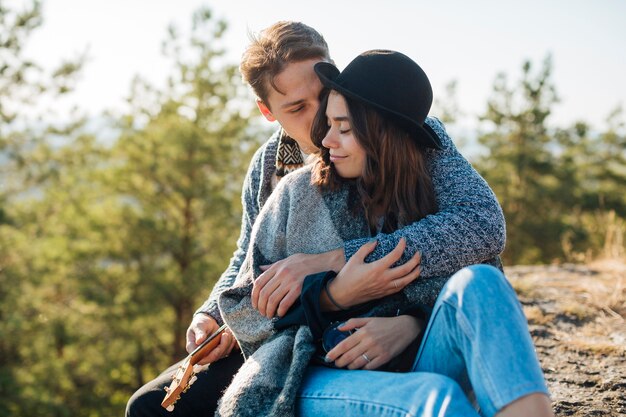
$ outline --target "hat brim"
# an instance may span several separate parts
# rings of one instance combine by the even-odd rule
[[[324,86],[330,89],[335,90],[341,94],[365,103],[379,110],[389,116],[400,122],[401,126],[407,130],[416,140],[422,146],[438,149],[443,149],[440,139],[433,129],[424,122],[422,126],[404,115],[380,105],[351,91],[336,81],[341,72],[332,64],[327,62],[320,62],[314,65],[314,69],[320,80]]]

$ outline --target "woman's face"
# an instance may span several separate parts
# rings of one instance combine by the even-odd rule
[[[330,156],[330,160],[339,175],[344,178],[357,178],[361,176],[365,165],[366,155],[364,149],[360,146],[352,132],[348,115],[348,109],[344,97],[335,91],[331,91],[328,100],[326,111],[326,115],[329,127],[327,134],[322,141],[322,145],[329,149]]]

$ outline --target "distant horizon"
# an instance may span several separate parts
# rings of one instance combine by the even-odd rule
[[[530,60],[537,72],[547,54],[551,54],[553,62],[552,80],[561,101],[554,105],[551,124],[565,128],[581,120],[601,131],[608,115],[620,105],[625,110],[622,119],[626,118],[626,54],[619,53],[626,38],[626,26],[621,22],[626,14],[626,3],[618,0],[603,1],[600,8],[581,0],[556,0],[548,3],[532,0],[523,4],[478,0],[470,5],[457,0],[443,0],[435,5],[424,2],[400,2],[393,6],[382,7],[372,0],[359,1],[359,16],[354,13],[355,2],[318,2],[313,6],[304,6],[283,0],[277,0],[271,5],[233,0],[227,3],[184,0],[178,2],[138,0],[133,1],[81,2],[77,0],[49,0],[43,2],[43,26],[35,31],[26,51],[28,57],[48,68],[87,49],[88,58],[75,92],[63,103],[69,109],[73,104],[93,118],[106,110],[123,107],[133,77],[140,76],[159,88],[166,82],[168,62],[159,53],[170,22],[183,30],[190,28],[192,13],[201,6],[208,6],[216,18],[224,18],[228,25],[224,40],[228,60],[235,65],[248,42],[248,31],[256,32],[279,20],[299,20],[317,29],[325,36],[336,64],[341,68],[360,52],[378,47],[398,50],[412,57],[425,69],[433,85],[436,99],[444,100],[446,83],[457,81],[457,103],[464,114],[458,121],[463,130],[472,127],[478,114],[484,113],[497,74],[506,73],[511,86],[521,77],[523,61]]]

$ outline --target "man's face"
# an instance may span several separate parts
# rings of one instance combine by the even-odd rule
[[[296,140],[302,150],[306,153],[312,153],[318,149],[313,145],[310,135],[311,126],[319,106],[319,95],[322,89],[322,85],[314,70],[314,65],[323,59],[317,58],[288,64],[285,68],[274,80],[279,92],[270,85],[266,107],[263,102],[258,102],[259,108],[266,118],[271,121],[277,120],[290,137]]]

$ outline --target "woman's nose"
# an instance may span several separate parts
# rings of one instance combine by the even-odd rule
[[[332,127],[330,127],[326,135],[323,139],[322,141],[322,145],[327,148],[331,148],[336,145],[336,141],[334,139],[334,133]]]

